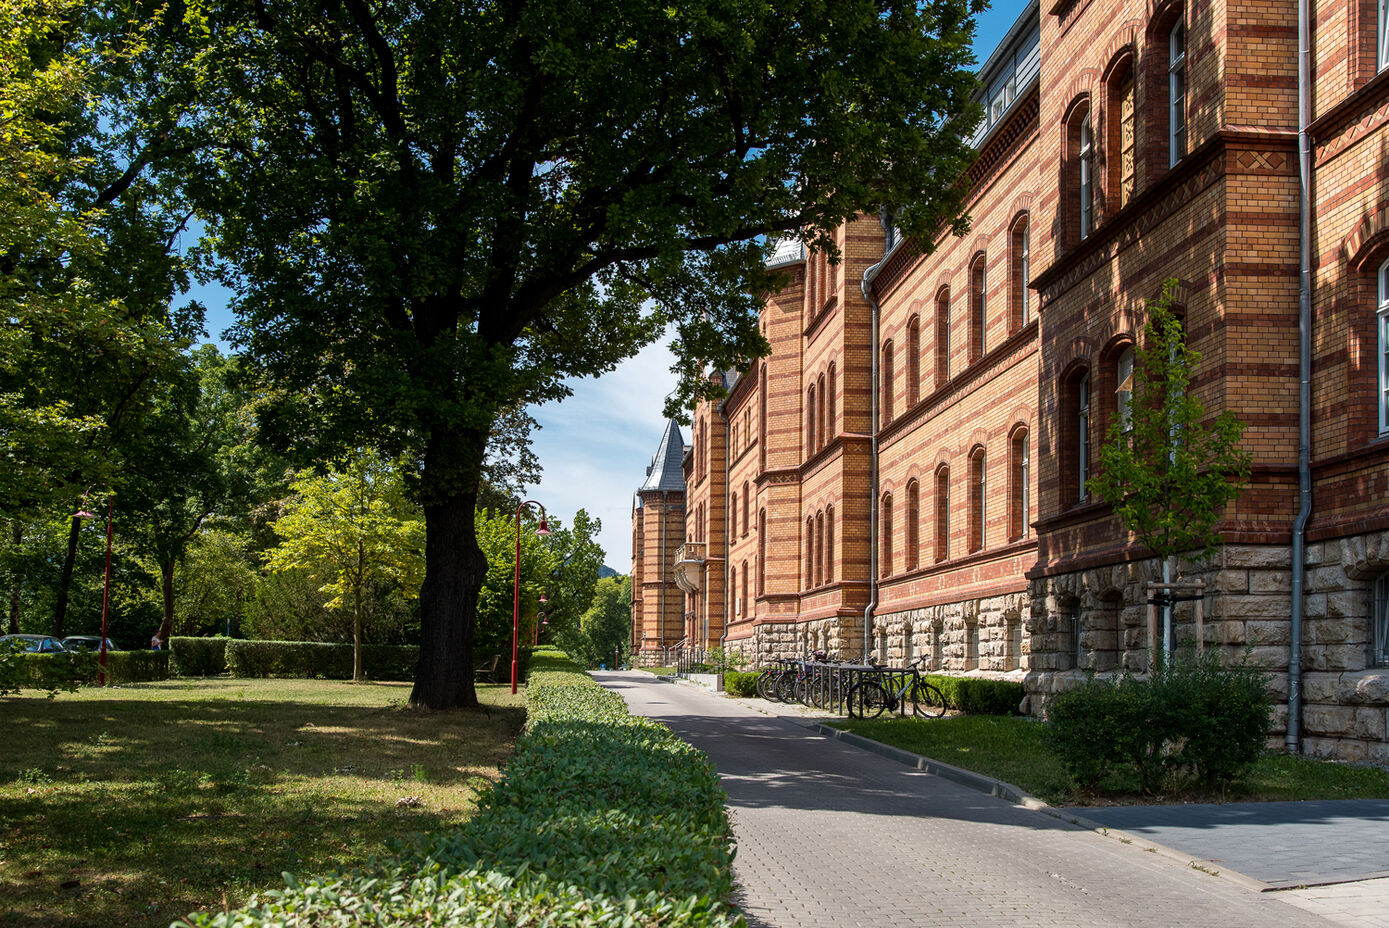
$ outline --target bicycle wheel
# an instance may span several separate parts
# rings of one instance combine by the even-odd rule
[[[793,668],[783,671],[777,678],[775,689],[778,702],[789,703],[794,699],[794,686],[799,672]]]
[[[888,694],[878,682],[869,680],[858,683],[848,691],[846,701],[847,713],[852,718],[873,719],[881,715],[888,703]]]
[[[918,681],[909,688],[906,697],[907,702],[916,716],[926,718],[938,718],[944,715],[946,709],[944,696],[938,688],[926,681]]]
[[[759,697],[765,700],[775,701],[775,681],[777,677],[777,672],[765,670],[757,676],[756,685],[756,690]]]

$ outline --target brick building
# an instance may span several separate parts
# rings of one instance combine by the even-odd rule
[[[1212,562],[1177,564],[1178,579],[1204,581],[1202,643],[1250,654],[1274,673],[1291,746],[1314,753],[1389,763],[1389,265],[1389,179],[1381,167],[1389,141],[1389,46],[1379,5],[1362,0],[1308,0],[1311,58],[1299,77],[1297,0],[1064,0],[1029,4],[980,72],[985,118],[976,136],[967,235],[941,238],[928,250],[866,218],[839,230],[840,264],[784,244],[771,260],[791,271],[791,284],[765,298],[759,321],[773,352],[727,382],[727,398],[696,409],[685,536],[703,585],[687,586],[685,638],[696,644],[723,643],[758,659],[825,649],[901,662],[925,655],[942,672],[1009,676],[1026,684],[1030,712],[1090,671],[1144,670],[1155,633],[1146,601],[1163,568],[1083,486],[1110,423],[1123,418],[1147,305],[1175,277],[1177,310],[1202,363],[1191,389],[1212,416],[1228,408],[1243,420],[1253,479],[1219,525],[1226,543]],[[1196,640],[1195,607],[1185,602],[1172,616],[1176,644]],[[1307,211],[1300,213],[1299,123],[1307,129]],[[1308,404],[1300,403],[1301,345],[1310,353]]]

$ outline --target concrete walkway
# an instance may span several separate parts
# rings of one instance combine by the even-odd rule
[[[815,735],[799,721],[766,715],[746,705],[636,672],[595,674],[599,681],[622,694],[636,713],[658,718],[711,756],[723,777],[738,846],[735,868],[743,906],[752,924],[772,928],[799,926],[1005,926],[1243,926],[1384,925],[1360,916],[1385,912],[1373,895],[1360,903],[1340,895],[1327,902],[1280,893],[1261,893],[1248,883],[1212,876],[1161,853],[1152,853],[835,740]]]

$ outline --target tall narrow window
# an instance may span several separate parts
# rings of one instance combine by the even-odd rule
[[[1028,282],[1029,268],[1029,230],[1028,216],[1024,213],[1014,222],[1010,239],[1010,282],[1009,293],[1010,309],[1009,328],[1010,334],[1017,331],[1028,324],[1030,315]]]
[[[1381,435],[1389,433],[1389,260],[1379,268],[1378,285],[1379,308],[1377,316],[1379,372],[1378,398],[1379,416],[1379,431]]]
[[[1015,541],[1027,537],[1029,525],[1030,468],[1028,434],[1027,429],[1019,428],[1012,435],[1010,452],[1009,525],[1009,541]]]
[[[1090,404],[1090,378],[1088,372],[1080,377],[1076,384],[1077,416],[1076,422],[1077,484],[1077,501],[1084,502],[1087,497],[1086,484],[1089,478],[1089,426]]]
[[[836,366],[832,361],[827,369],[824,395],[825,399],[825,426],[827,435],[832,439],[837,433],[836,428]]]
[[[881,383],[880,397],[881,425],[886,426],[894,419],[894,395],[893,344],[889,341],[882,346],[880,375]]]
[[[919,484],[914,480],[908,483],[907,490],[905,521],[905,552],[905,567],[907,571],[915,570],[919,564],[919,529],[920,517]]]
[[[758,399],[758,419],[759,453],[761,463],[765,466],[767,447],[766,437],[767,433],[767,365],[763,364],[760,368],[760,387]]]
[[[880,556],[879,571],[880,577],[891,577],[893,565],[893,500],[891,494],[884,494],[880,502],[880,523],[879,527],[880,541]]]
[[[971,364],[982,357],[986,350],[987,306],[986,256],[981,253],[971,265],[970,302],[969,350],[969,357]]]
[[[1134,366],[1134,350],[1130,346],[1120,354],[1116,362],[1116,374],[1115,409],[1118,422],[1125,433],[1132,429],[1131,412]]]
[[[740,592],[740,601],[741,605],[740,614],[752,614],[751,604],[748,595],[749,588],[748,569],[748,562],[744,559],[742,569]]]
[[[1093,230],[1094,195],[1094,143],[1091,119],[1088,113],[1081,122],[1079,133],[1079,224],[1080,238],[1085,239]]]
[[[762,508],[759,512],[757,559],[757,592],[759,596],[765,595],[766,589],[765,579],[766,571],[766,510]]]
[[[825,520],[823,512],[816,515],[817,558],[816,573],[816,580],[817,586],[825,583],[827,556],[825,550]]]
[[[1374,592],[1373,613],[1371,617],[1370,653],[1369,666],[1380,667],[1389,666],[1389,574],[1382,574],[1374,581]]]
[[[813,516],[807,518],[805,529],[805,563],[803,584],[805,589],[810,589],[814,587],[815,552],[814,547],[814,521]]]
[[[985,450],[981,447],[976,449],[970,456],[970,552],[979,551],[984,547],[986,536],[986,503],[987,487]]]
[[[935,346],[935,376],[937,388],[943,387],[949,378],[950,338],[950,294],[948,288],[943,288],[938,294],[936,303]]]
[[[733,613],[735,617],[741,616],[742,612],[742,605],[741,600],[737,599],[736,591],[737,589],[737,567],[729,567],[729,587],[727,593],[728,597],[735,600],[734,604]]]
[[[812,384],[807,392],[806,409],[806,426],[805,455],[807,459],[813,455],[816,449],[815,443],[816,437],[816,387]]]
[[[906,404],[908,408],[914,407],[920,399],[920,320],[918,316],[914,316],[908,321],[907,332],[906,359]]]
[[[1108,169],[1109,182],[1106,190],[1120,209],[1129,203],[1135,190],[1136,168],[1135,84],[1131,61],[1118,66],[1118,71],[1109,84],[1108,134],[1106,138],[1107,151],[1118,155]]]
[[[749,516],[751,495],[749,482],[745,481],[743,485],[742,506],[742,535],[746,536],[750,530],[750,521]]]
[[[1168,65],[1169,85],[1169,167],[1176,165],[1186,152],[1187,133],[1186,116],[1186,36],[1184,22],[1178,21],[1173,27],[1169,35],[1169,61]],[[1381,38],[1380,61],[1384,62],[1384,44]]]
[[[819,407],[818,412],[817,439],[816,443],[817,449],[825,447],[828,429],[827,404],[826,376],[822,373],[818,382],[818,395]]]
[[[826,511],[825,552],[826,565],[825,570],[825,583],[833,583],[835,559],[835,527],[834,523],[835,515],[833,506],[829,506]]]
[[[738,507],[738,496],[735,490],[731,495],[729,502],[729,511],[728,515],[729,523],[729,541],[731,544],[738,534],[738,525],[737,521]]]
[[[936,472],[935,505],[935,557],[938,562],[949,557],[949,544],[950,522],[949,516],[950,506],[949,467],[942,465]]]

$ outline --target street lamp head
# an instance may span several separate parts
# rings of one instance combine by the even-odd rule
[[[96,518],[95,514],[86,510],[79,510],[73,514],[73,518]]]
[[[536,535],[542,537],[549,536],[553,533],[548,527],[545,517],[542,513],[539,525],[535,533]]]
[[[545,592],[542,591],[539,598],[539,602],[542,604],[548,603],[548,598]]]

